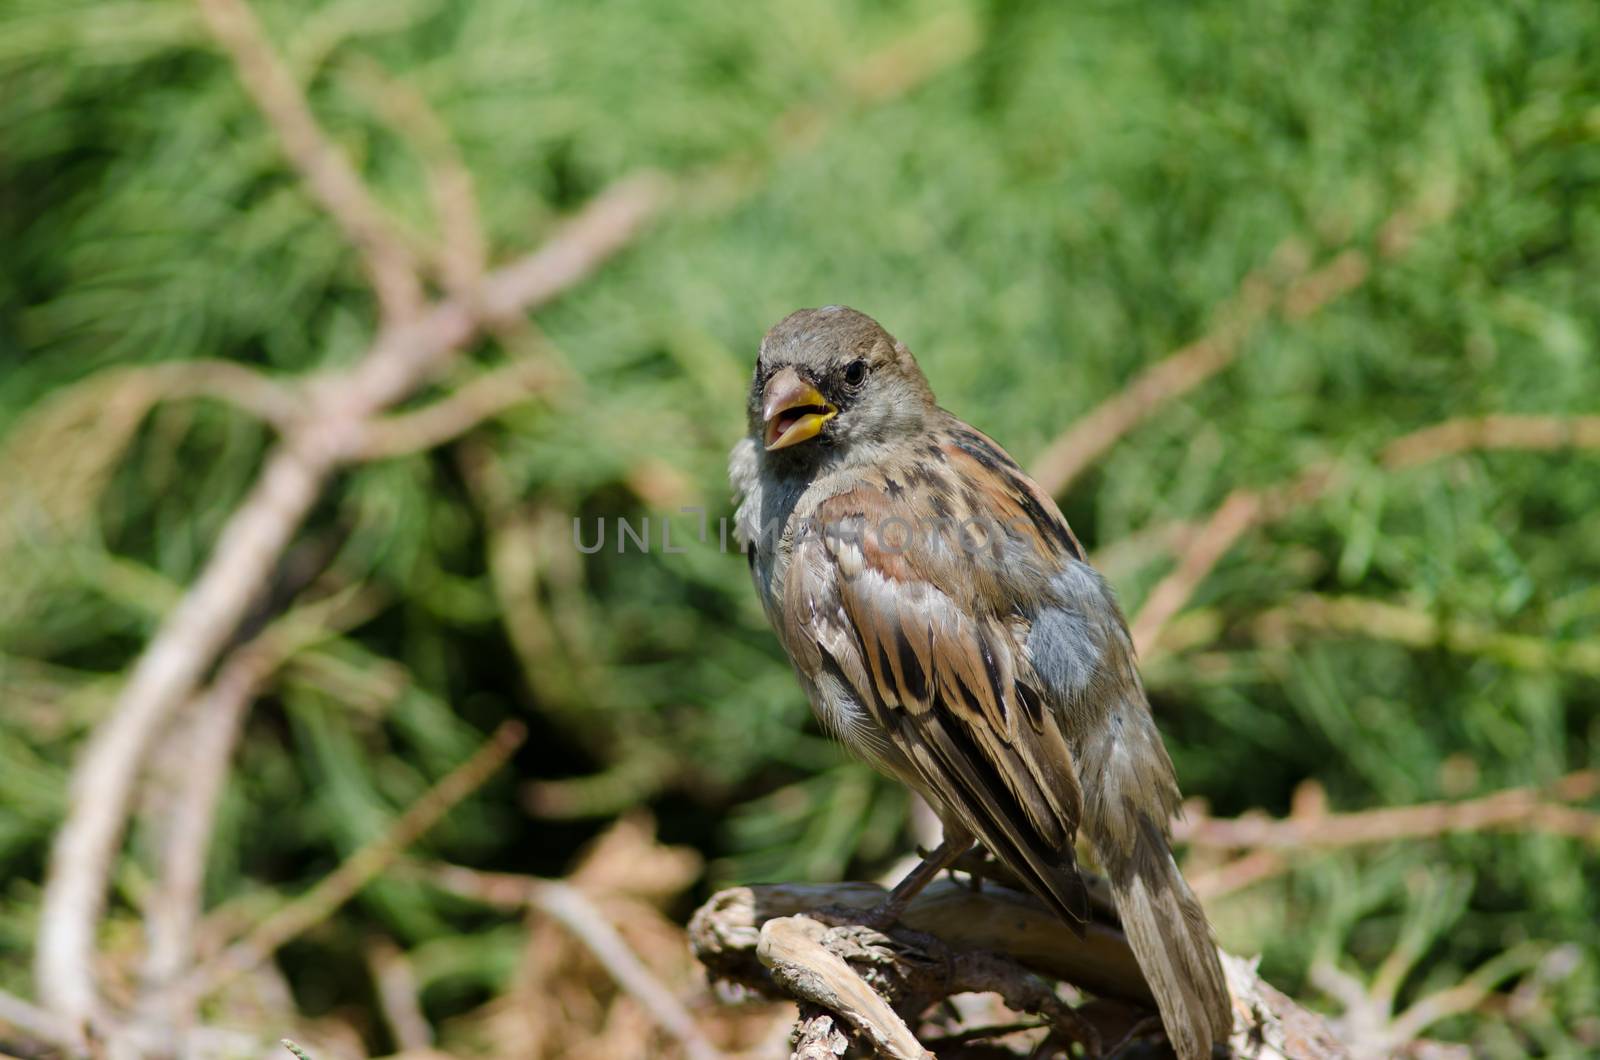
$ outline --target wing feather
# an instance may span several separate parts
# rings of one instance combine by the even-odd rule
[[[877,490],[863,486],[825,501],[814,515],[818,533],[797,545],[785,592],[786,625],[793,635],[825,648],[897,753],[883,765],[902,773],[940,809],[973,834],[1073,922],[1087,920],[1087,897],[1077,871],[1074,844],[1084,800],[1067,742],[1055,712],[1043,710],[1012,616],[997,614],[964,589],[958,570],[918,560],[927,555],[960,555],[959,549],[912,550],[886,547],[874,528],[894,524],[920,525],[914,511]]]

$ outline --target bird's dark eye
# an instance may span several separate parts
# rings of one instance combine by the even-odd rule
[[[861,386],[865,381],[869,369],[865,360],[857,360],[850,363],[846,368],[844,374],[845,383],[852,388]]]

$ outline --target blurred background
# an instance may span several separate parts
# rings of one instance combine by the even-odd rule
[[[80,979],[107,1011],[216,1055],[258,1054],[285,1035],[328,1057],[442,1050],[459,1056],[785,1055],[786,1007],[719,1008],[691,966],[681,925],[714,888],[736,882],[880,878],[927,833],[900,790],[847,759],[817,728],[719,525],[731,512],[724,470],[760,335],[790,309],[842,301],[872,314],[916,352],[942,401],[1036,470],[1120,594],[1139,637],[1149,693],[1191,804],[1182,856],[1224,943],[1286,992],[1398,1045],[1423,1033],[1495,1057],[1600,1052],[1600,749],[1600,10],[1591,3],[1046,3],[1035,0],[683,3],[378,0],[6,0],[0,11],[0,982],[0,1051],[49,1056]],[[673,1030],[582,937],[584,916],[670,994],[691,1025]],[[75,861],[57,832],[98,815],[108,859]],[[132,667],[161,636],[190,669],[164,684]],[[92,953],[41,926],[74,918],[94,929]],[[263,502],[258,479],[276,467],[289,496]],[[222,533],[230,523],[270,529],[251,546]],[[546,247],[521,279],[493,271]],[[649,536],[619,548],[618,519]]]

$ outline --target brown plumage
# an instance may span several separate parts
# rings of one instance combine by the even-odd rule
[[[1081,827],[1111,884],[1125,932],[1157,999],[1165,1028],[1181,1060],[1206,1058],[1231,1028],[1231,1006],[1208,923],[1171,857],[1169,820],[1180,804],[1175,775],[1144,698],[1126,625],[1109,587],[1091,567],[1056,505],[995,442],[939,407],[912,354],[869,317],[841,306],[792,313],[763,339],[750,395],[750,433],[733,451],[729,473],[740,498],[738,528],[762,602],[821,721],[857,754],[922,794],[942,817],[948,850],[958,853],[975,838],[1075,927],[1089,916],[1073,845]]]

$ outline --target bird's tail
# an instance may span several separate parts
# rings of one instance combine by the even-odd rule
[[[1209,1060],[1213,1045],[1226,1042],[1232,1026],[1232,1004],[1211,931],[1200,904],[1182,876],[1165,841],[1153,827],[1145,827],[1138,838],[1133,856],[1117,866],[1106,866],[1125,935],[1157,1002],[1164,1027],[1179,1060]]]

